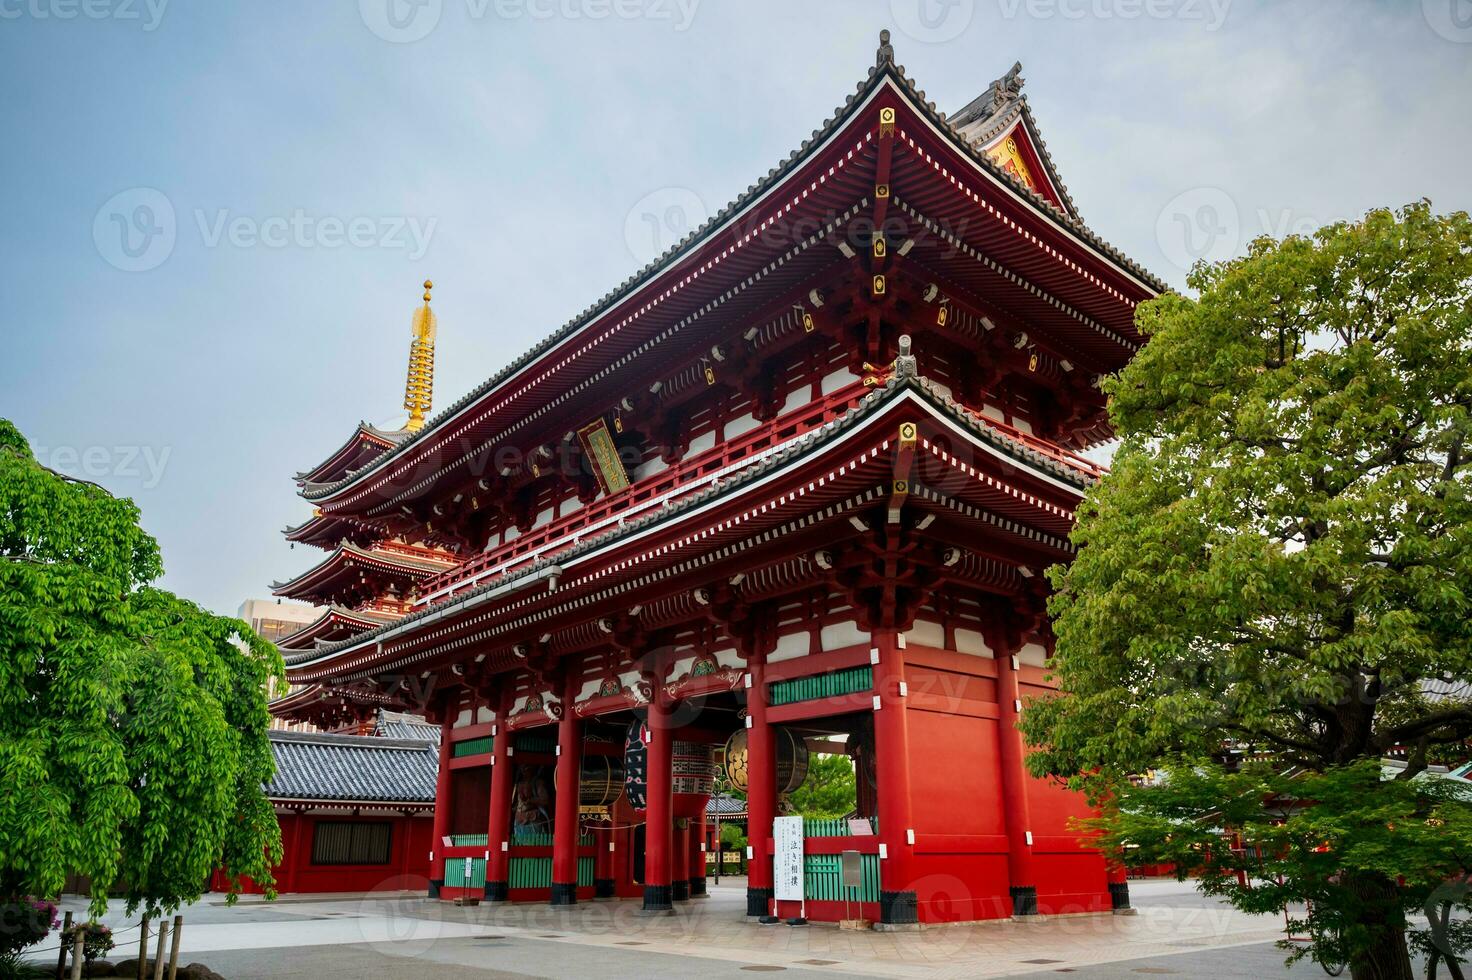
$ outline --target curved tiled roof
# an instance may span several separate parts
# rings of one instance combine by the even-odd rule
[[[698,507],[749,482],[838,437],[905,392],[914,392],[977,436],[1022,464],[1072,483],[1080,494],[1099,479],[1100,469],[1081,460],[1076,466],[1040,450],[1008,434],[991,420],[965,409],[927,379],[913,374],[895,374],[881,387],[876,387],[839,418],[800,437],[788,445],[696,493],[632,519],[606,532],[585,538],[564,551],[532,561],[510,573],[469,590],[444,603],[430,606],[391,624],[354,637],[284,657],[287,666],[297,666],[376,639],[388,629],[398,629],[429,616],[441,614],[447,606],[459,604],[602,547],[614,541]]]
[[[590,324],[656,276],[702,245],[706,237],[772,189],[807,160],[809,151],[819,146],[848,122],[853,111],[886,80],[891,80],[927,120],[950,138],[958,150],[1045,215],[1152,290],[1163,293],[1169,287],[1086,226],[1078,217],[1063,210],[1000,166],[948,122],[946,117],[905,74],[904,66],[894,63],[888,43],[883,45],[877,64],[844,102],[811,136],[761,179],[700,226],[511,363],[440,412],[420,430],[365,465],[333,483],[303,485],[301,492],[306,499],[322,499],[357,479],[362,474],[382,467],[432,434],[442,425],[577,331]],[[1044,159],[1049,159],[1039,137],[1037,150]],[[1060,194],[1067,196],[1060,182]]]
[[[433,804],[438,766],[438,746],[420,738],[405,739],[272,730],[268,732],[277,772],[265,789],[270,800],[334,801],[372,803]]]

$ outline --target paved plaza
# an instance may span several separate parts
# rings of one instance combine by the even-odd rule
[[[706,900],[686,903],[672,917],[640,917],[637,901],[587,903],[563,910],[537,905],[460,908],[400,893],[359,896],[289,896],[271,904],[249,898],[230,908],[214,895],[187,909],[181,962],[202,961],[228,978],[304,977],[319,980],[353,977],[643,977],[658,976],[739,977],[779,971],[795,976],[1008,977],[1060,972],[1102,978],[1166,975],[1258,978],[1281,975],[1323,976],[1311,962],[1286,971],[1283,952],[1272,945],[1282,934],[1282,918],[1248,916],[1196,894],[1191,884],[1155,881],[1131,883],[1138,914],[1058,917],[1025,923],[1007,921],[897,933],[841,930],[832,926],[763,926],[744,919],[744,880],[727,878]],[[120,934],[120,943],[136,944],[137,924],[114,911],[106,919]],[[81,901],[69,899],[66,906],[81,911]]]

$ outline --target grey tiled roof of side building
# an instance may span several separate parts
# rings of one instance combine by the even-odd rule
[[[433,804],[438,768],[438,745],[422,737],[395,738],[272,730],[268,734],[278,772],[266,786],[266,795],[273,800],[297,800],[378,803]]]

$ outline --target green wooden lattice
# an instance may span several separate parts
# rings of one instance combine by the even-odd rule
[[[769,686],[769,704],[775,706],[829,697],[839,696],[870,691],[873,685],[872,666],[863,666],[827,673],[775,682]]]

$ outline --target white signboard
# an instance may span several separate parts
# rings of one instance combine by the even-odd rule
[[[802,816],[783,816],[775,818],[773,827],[774,839],[774,895],[777,900],[802,901],[804,897],[803,890],[804,877],[803,873],[804,853],[803,820]]]

